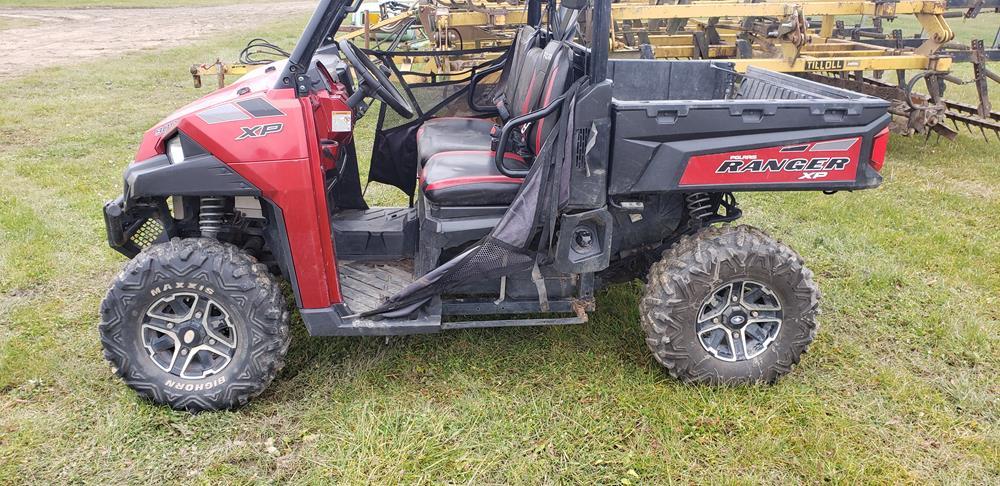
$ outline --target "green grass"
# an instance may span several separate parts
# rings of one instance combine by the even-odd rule
[[[598,310],[587,325],[563,328],[466,331],[386,340],[308,338],[297,318],[287,366],[263,396],[239,411],[188,415],[145,403],[113,376],[102,359],[96,331],[97,309],[107,284],[125,262],[106,247],[99,207],[121,191],[121,174],[143,131],[165,114],[208,91],[193,89],[186,71],[193,59],[228,58],[258,33],[288,46],[302,26],[299,18],[261,32],[169,50],[44,71],[0,83],[0,112],[0,413],[0,483],[247,482],[690,483],[922,483],[997,484],[1000,480],[999,337],[1000,293],[1000,152],[970,136],[938,144],[893,137],[882,189],[847,194],[770,193],[741,196],[746,219],[797,248],[815,272],[825,295],[820,335],[801,365],[777,386],[732,389],[684,386],[666,377],[644,348],[636,307],[639,284],[620,285],[598,295]],[[372,116],[360,137],[370,139]],[[399,198],[382,190],[376,200]]]

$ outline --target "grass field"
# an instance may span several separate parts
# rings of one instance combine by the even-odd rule
[[[96,329],[98,305],[111,278],[125,262],[106,245],[99,207],[121,191],[121,174],[143,131],[173,109],[206,93],[192,88],[185,68],[195,59],[230,58],[251,34],[180,48],[40,72],[0,83],[0,212],[0,483],[277,481],[530,483],[570,482],[630,484],[792,482],[997,484],[1000,480],[1000,395],[998,332],[1000,324],[1000,152],[967,135],[952,144],[893,137],[882,189],[848,194],[778,193],[741,196],[747,220],[794,246],[814,270],[825,297],[821,333],[800,367],[775,387],[725,389],[683,386],[665,376],[652,360],[642,340],[636,308],[639,283],[622,285],[598,295],[598,308],[588,325],[568,328],[467,331],[387,340],[307,338],[297,317],[287,366],[265,394],[243,410],[192,416],[145,403],[113,376],[101,356]],[[300,29],[302,18],[259,33],[288,46]]]

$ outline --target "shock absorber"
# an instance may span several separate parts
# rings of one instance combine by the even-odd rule
[[[199,227],[202,236],[208,238],[216,238],[221,230],[223,225],[225,215],[226,201],[224,197],[202,197],[200,200],[200,208]]]
[[[711,197],[709,193],[703,192],[696,192],[685,196],[688,210],[692,223],[696,223],[700,226],[703,220],[713,214]]]

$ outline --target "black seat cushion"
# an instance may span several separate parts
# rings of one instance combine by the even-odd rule
[[[512,44],[513,50],[504,69],[500,88],[503,99],[501,101],[508,112],[513,113],[513,104],[517,99],[517,86],[526,56],[530,50],[538,45],[538,30],[531,26],[526,25],[521,27],[516,34]]]
[[[421,176],[421,187],[423,195],[430,201],[441,206],[487,206],[510,205],[524,179],[504,176],[497,170],[494,160],[495,153],[488,150],[468,150],[437,153],[428,159]],[[528,165],[523,158],[508,152],[505,156],[505,166],[514,169],[526,169]]]
[[[430,157],[437,153],[460,150],[489,150],[491,143],[491,131],[495,123],[490,119],[454,117],[432,118],[422,124],[417,133],[417,145],[418,161],[420,166],[424,166]]]

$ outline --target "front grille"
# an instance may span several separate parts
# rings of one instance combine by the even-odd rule
[[[154,218],[151,218],[146,220],[132,236],[129,241],[141,249],[146,249],[159,239],[164,232],[164,228],[160,221]]]

